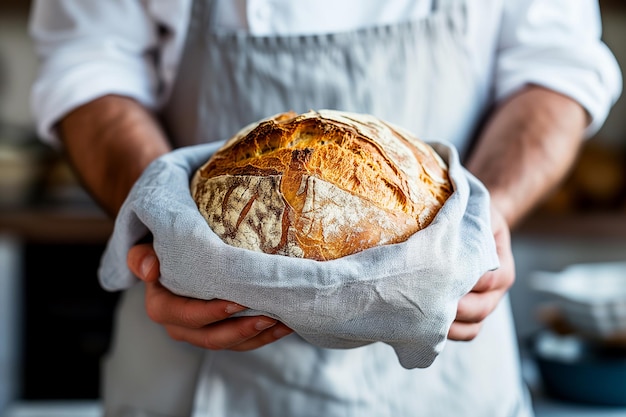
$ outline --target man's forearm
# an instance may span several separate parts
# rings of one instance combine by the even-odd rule
[[[112,216],[116,215],[132,186],[148,164],[159,156],[168,152],[171,148],[164,133],[152,115],[140,104],[129,98],[111,95],[97,99],[74,110],[59,122],[59,132],[68,158],[83,185],[98,203]]]
[[[587,121],[586,112],[578,103],[567,97],[540,87],[529,87],[514,96],[497,108],[479,137],[476,146],[465,165],[484,183],[491,193],[493,204],[504,216],[510,227],[513,227],[554,189],[567,174],[579,151]]]

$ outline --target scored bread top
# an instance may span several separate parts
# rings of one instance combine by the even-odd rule
[[[336,259],[377,245],[401,242],[428,225],[452,192],[446,164],[430,146],[402,129],[369,115],[326,110],[298,114],[294,112],[282,113],[245,127],[212,156],[195,174],[191,185],[192,195],[213,231],[227,243],[248,249],[277,254],[321,260]]]

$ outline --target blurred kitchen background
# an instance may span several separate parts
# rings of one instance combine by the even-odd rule
[[[1,0],[0,5],[0,417],[33,416],[98,416],[99,363],[110,342],[112,311],[118,295],[105,292],[97,285],[96,270],[102,250],[113,225],[81,189],[60,154],[37,141],[29,106],[29,88],[36,74],[37,61],[27,32],[28,0]],[[622,98],[614,108],[602,130],[586,144],[578,163],[562,187],[513,234],[514,251],[517,258],[517,280],[511,295],[526,377],[535,397],[538,417],[577,416],[626,416],[626,404],[620,405],[597,405],[557,397],[548,389],[528,347],[528,341],[548,325],[545,306],[553,301],[550,295],[536,291],[528,284],[536,271],[558,272],[570,265],[584,263],[626,262],[626,98]],[[626,0],[601,0],[605,40],[619,60],[623,71],[626,66]],[[626,389],[626,359],[624,355],[620,363],[622,392]]]

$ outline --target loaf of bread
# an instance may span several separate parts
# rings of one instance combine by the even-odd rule
[[[431,146],[402,129],[369,115],[326,110],[297,114],[293,112],[282,113],[250,125],[241,130],[197,170],[191,181],[191,193],[200,211],[213,231],[227,244],[260,252],[319,260],[330,260],[349,255],[378,245],[399,243],[429,225],[452,192],[446,164]]]

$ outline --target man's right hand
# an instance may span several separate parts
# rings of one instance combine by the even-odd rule
[[[159,261],[151,244],[138,244],[130,249],[127,259],[128,268],[145,284],[145,305],[148,316],[155,322],[164,326],[171,338],[178,341],[184,341],[201,348],[216,350],[226,349],[236,351],[252,350],[273,342],[293,332],[290,328],[274,319],[265,316],[231,317],[235,313],[245,310],[245,307],[230,301],[216,299],[212,300],[194,299],[176,295],[160,284]]]

